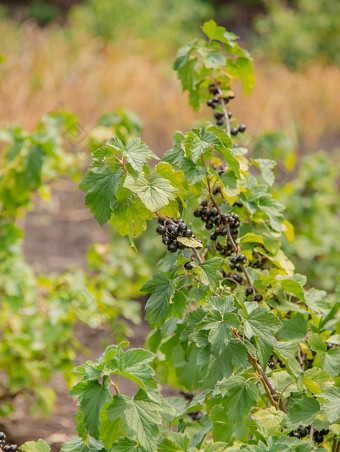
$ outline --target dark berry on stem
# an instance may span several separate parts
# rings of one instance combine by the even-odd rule
[[[171,240],[169,236],[165,235],[162,237],[162,242],[166,245],[170,243]]]
[[[192,270],[194,267],[191,262],[186,262],[184,265],[185,269],[188,270]]]
[[[230,112],[228,112],[228,118],[230,119],[232,117],[232,113]]]
[[[215,103],[218,103],[219,102],[219,98],[216,96],[214,96],[212,100],[214,104]]]
[[[295,431],[293,432],[292,432],[291,436],[296,438],[301,439],[301,434],[300,436],[299,432]]]
[[[185,236],[189,238],[189,236],[190,238],[193,234],[191,229],[186,229],[185,233],[184,234]]]
[[[235,213],[231,215],[233,216],[232,217],[236,220],[238,221],[239,219],[239,215]]]
[[[248,261],[247,260],[244,254],[241,254],[237,256],[237,262],[243,264],[244,264]]]
[[[216,125],[221,126],[223,126],[224,122],[224,120],[223,119],[219,119],[216,121]]]
[[[230,259],[230,263],[236,265],[237,263],[237,257],[236,256],[232,256]]]
[[[232,127],[230,131],[231,135],[235,136],[236,134],[237,136],[238,130],[238,128],[233,127],[233,129]]]
[[[329,429],[322,429],[320,432],[321,435],[325,435],[329,434]]]
[[[243,124],[241,124],[238,129],[239,132],[244,133],[246,129],[246,126]]]
[[[223,114],[221,113],[215,112],[214,115],[215,119],[219,119],[223,118]]]
[[[173,253],[177,251],[177,245],[174,243],[170,243],[167,248],[169,252]]]
[[[166,231],[166,227],[162,225],[158,225],[160,226],[157,226],[156,230],[157,234],[162,235],[164,235]]]
[[[206,102],[206,104],[208,107],[212,107],[213,106],[213,102],[212,99],[208,99]]]
[[[178,228],[179,231],[182,232],[186,230],[187,229],[187,225],[183,222],[184,223],[179,223]]]
[[[197,208],[197,209],[194,210],[194,216],[197,218],[201,217],[202,213],[202,210]]]
[[[177,227],[175,225],[171,224],[167,227],[169,233],[174,234],[178,233],[177,232]]]
[[[256,299],[254,300],[258,302],[262,301],[263,297],[261,294],[257,294],[258,295],[255,295],[254,299]]]
[[[223,250],[223,246],[219,243],[216,244],[216,249],[219,251]]]
[[[227,228],[223,228],[220,233],[220,235],[225,236],[227,235],[228,231],[228,229]]]
[[[324,439],[322,434],[320,432],[316,431],[315,430],[314,436],[313,434],[314,440],[315,442],[319,444],[323,442]]]
[[[6,437],[5,433],[4,432],[0,432],[0,441],[4,440]]]
[[[253,291],[252,287],[247,287],[246,290],[246,295],[248,296],[252,294],[253,292]]]
[[[201,205],[206,207],[207,205],[208,207],[208,200],[206,199],[207,200],[203,200],[201,203]]]
[[[216,186],[215,188],[214,186],[213,193],[215,195],[219,193],[221,193],[221,188],[220,186]]]
[[[214,232],[210,234],[210,238],[212,241],[216,241],[217,237],[217,236],[216,232]]]
[[[211,230],[213,228],[213,224],[211,223],[206,223],[206,226],[205,226],[207,230]]]
[[[211,211],[211,216],[212,216],[216,217],[218,214],[219,213],[217,209],[215,208],[214,207]]]
[[[286,365],[283,361],[279,361],[280,366],[281,368],[285,368],[286,366]]]
[[[268,365],[270,368],[274,368],[276,364],[275,363],[275,362],[270,361],[268,364]]]
[[[182,250],[186,248],[186,246],[182,243],[178,241],[176,241],[176,245],[178,249]]]
[[[298,429],[298,433],[299,433],[301,438],[302,438],[306,437],[308,433],[306,428],[299,427]]]
[[[9,445],[5,445],[3,449],[4,451],[5,452],[9,452],[10,450],[10,446]]]
[[[214,223],[217,227],[218,226],[220,225],[220,221],[221,221],[219,217],[217,217],[214,219]]]

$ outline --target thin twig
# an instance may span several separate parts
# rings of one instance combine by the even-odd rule
[[[230,128],[230,123],[228,113],[225,104],[224,100],[222,97],[223,92],[222,91],[218,85],[216,85],[218,90],[219,95],[221,96],[219,99],[219,101],[222,107],[225,121],[226,127],[226,131],[229,138],[231,137]]]
[[[196,248],[193,248],[193,252],[200,265],[204,262],[203,261]]]

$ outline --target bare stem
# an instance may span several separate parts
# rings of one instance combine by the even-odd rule
[[[109,383],[114,389],[116,393],[116,394],[120,394],[118,387],[119,377],[118,375],[117,383],[114,383],[112,379],[111,378],[110,376],[109,379]]]
[[[220,96],[219,101],[222,107],[225,121],[226,127],[226,131],[229,138],[231,137],[230,128],[230,123],[228,113],[225,104],[224,100],[222,97],[223,92],[222,91],[218,85],[216,85],[219,93],[221,97]]]
[[[196,248],[193,248],[193,252],[200,265],[204,262],[203,261]]]

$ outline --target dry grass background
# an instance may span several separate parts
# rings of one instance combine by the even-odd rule
[[[3,38],[1,51],[6,58],[0,69],[0,125],[18,123],[31,130],[42,115],[56,108],[62,108],[78,114],[85,129],[89,131],[102,113],[121,106],[138,112],[144,123],[143,137],[157,153],[162,153],[171,146],[173,132],[179,129],[185,130],[202,115],[192,111],[171,67],[172,60],[155,61],[151,47],[128,39],[106,44],[98,39],[77,33],[73,35],[71,31],[51,28],[40,29],[28,22],[19,29],[8,21],[1,21],[0,34]],[[243,96],[239,85],[235,88],[237,99],[231,107],[232,113],[246,123],[251,134],[256,135],[259,131],[281,128],[293,139],[301,140],[314,149],[327,133],[335,135],[340,127],[340,98],[338,94],[340,83],[340,68],[310,65],[304,73],[292,73],[286,67],[258,61],[255,56],[256,82],[255,89],[246,101]],[[209,116],[207,107],[202,114]]]

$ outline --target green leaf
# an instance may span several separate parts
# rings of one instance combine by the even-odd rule
[[[180,451],[187,452],[189,448],[190,443],[190,439],[187,435],[180,433],[171,432],[166,434],[166,437],[162,439],[158,445],[157,452],[176,452]]]
[[[275,168],[276,164],[277,163],[273,160],[267,159],[252,159],[252,161],[257,168],[260,169],[263,178],[268,185],[272,186],[275,180],[275,177],[273,169]]]
[[[89,434],[95,438],[98,438],[99,430],[98,431],[99,421],[99,415],[102,408],[111,398],[110,391],[109,393],[107,377],[105,378],[102,385],[96,380],[92,380],[82,381],[73,387],[70,392],[71,396],[79,396],[79,409],[83,415],[85,425]]]
[[[123,155],[131,165],[136,171],[140,171],[143,169],[144,165],[148,159],[152,158],[159,159],[148,147],[140,138],[135,138],[131,140],[125,145],[122,142],[118,137],[114,137],[106,142],[106,146],[112,147],[116,150],[121,151]]]
[[[281,321],[273,314],[265,308],[261,307],[255,307],[249,314],[247,319],[245,323],[245,335],[250,339],[255,335],[265,344],[269,344],[275,346],[277,342],[275,338],[275,334],[281,325]]]
[[[119,441],[115,442],[111,448],[110,447],[110,452],[147,452],[147,450],[142,447],[134,441],[130,439],[125,437],[126,438],[120,438]]]
[[[239,182],[234,172],[229,170],[221,174],[220,178],[223,184],[221,188],[224,195],[228,197],[232,197],[236,196],[240,193]]]
[[[198,326],[198,330],[208,330],[208,340],[211,345],[211,350],[214,355],[218,357],[225,351],[226,345],[230,342],[231,338],[231,333],[230,326],[234,324],[234,316],[232,316],[232,321],[228,321],[228,318],[222,317],[221,313],[215,312],[211,314],[208,314]]]
[[[340,347],[336,347],[331,349],[325,353],[319,352],[321,364],[322,368],[329,373],[332,377],[336,377],[339,376],[340,372]]]
[[[141,446],[149,450],[154,450],[154,447],[159,434],[159,430],[158,425],[162,423],[162,419],[160,413],[161,408],[158,403],[151,401],[141,389],[132,399],[124,395],[115,395],[112,401],[107,407],[107,414],[110,421],[114,421],[118,418],[124,419],[124,427],[130,439],[136,439],[140,442]]]
[[[103,449],[103,445],[101,441],[98,441],[90,437],[89,440],[88,445],[84,443],[83,439],[78,437],[74,437],[69,440],[63,444],[61,448],[61,452],[97,452],[102,450]]]
[[[194,248],[199,248],[203,246],[201,243],[194,239],[190,237],[191,238],[186,237],[182,237],[178,236],[176,240],[183,244],[187,247]]]
[[[184,183],[185,179],[184,173],[182,171],[174,170],[174,169],[169,163],[161,162],[156,166],[155,170],[156,172],[157,173],[165,179],[167,179],[171,182],[172,186],[176,188],[177,189],[180,196],[181,196],[182,198],[185,193],[186,192]]]
[[[202,283],[208,286],[213,293],[215,291],[219,281],[222,277],[219,269],[223,261],[223,259],[219,257],[214,257],[205,262],[200,265],[200,275]]]
[[[197,51],[201,54],[203,64],[208,68],[217,68],[226,65],[226,57],[222,54],[221,49],[219,44],[215,42],[206,42],[204,45],[199,47]]]
[[[99,224],[102,226],[111,218],[111,208],[114,204],[116,192],[121,182],[124,169],[120,168],[114,172],[106,165],[102,164],[101,166],[95,166],[90,169],[84,177],[79,185],[80,190],[88,192],[85,198],[85,205],[90,208],[91,213],[93,213]]]
[[[315,417],[320,411],[320,405],[318,401],[313,398],[307,396],[303,394],[300,398],[295,397],[291,399],[288,408],[288,414],[284,420],[284,424],[289,428],[295,429],[301,425],[306,426],[310,425],[313,421]]]
[[[220,26],[217,25],[215,21],[211,19],[203,24],[202,29],[203,31],[207,36],[210,40],[214,40],[233,46],[235,45],[234,41],[239,38],[234,34],[226,31],[224,27]]]
[[[307,332],[307,326],[308,320],[304,318],[303,314],[297,313],[290,319],[283,319],[282,324],[283,322],[283,326],[277,333],[278,337],[285,340],[291,340],[298,343],[305,340]]]
[[[124,187],[125,187],[137,194],[146,207],[153,212],[168,204],[170,200],[174,200],[176,198],[175,194],[177,194],[178,190],[172,186],[168,180],[157,174],[154,175],[152,180],[148,180],[142,172],[137,175],[130,175],[125,178]]]
[[[199,158],[203,155],[205,151],[211,148],[215,145],[218,145],[219,143],[214,134],[203,129],[194,129],[188,133],[188,137],[192,137],[191,153],[193,162],[196,163]]]
[[[245,96],[246,97],[248,97],[254,86],[255,82],[255,76],[253,66],[252,59],[239,57],[236,61],[236,66],[242,83]]]
[[[196,164],[188,157],[184,157],[181,161],[179,165],[179,168],[184,172],[186,179],[187,180],[189,184],[195,184],[199,182],[208,174],[206,168],[203,166],[196,166]]]
[[[335,383],[327,372],[317,367],[313,367],[312,369],[307,369],[304,373],[303,381],[305,385],[314,395],[319,394],[323,391],[325,391]]]
[[[107,449],[111,447],[115,441],[126,434],[124,427],[124,420],[120,418],[117,418],[111,421],[108,416],[108,410],[107,412],[108,407],[111,403],[111,400],[103,407],[100,413],[100,417],[99,422],[100,420],[99,431],[99,438],[103,443],[104,447]]]
[[[184,142],[185,136],[181,132],[177,131],[174,135],[173,142],[173,148],[167,151],[164,155],[162,161],[167,162],[173,165],[179,161],[181,161],[185,154],[184,151],[183,140]]]
[[[146,307],[147,318],[152,328],[159,326],[164,322],[168,314],[169,308],[169,304],[173,297],[175,292],[174,283],[162,274],[155,274],[151,280],[144,284],[140,290],[144,292],[150,293],[151,295],[147,302]]]
[[[50,447],[44,440],[40,439],[36,442],[34,441],[30,441],[26,442],[22,445],[20,447],[21,450],[27,452],[50,452]]]
[[[261,409],[252,414],[252,417],[261,423],[261,424],[266,430],[269,436],[270,435],[280,434],[282,429],[281,422],[285,416],[285,413],[273,407],[270,407],[265,409]]]
[[[325,392],[317,396],[325,400],[322,404],[322,408],[324,411],[328,420],[332,423],[337,422],[340,418],[340,388],[335,386],[330,388]]]

